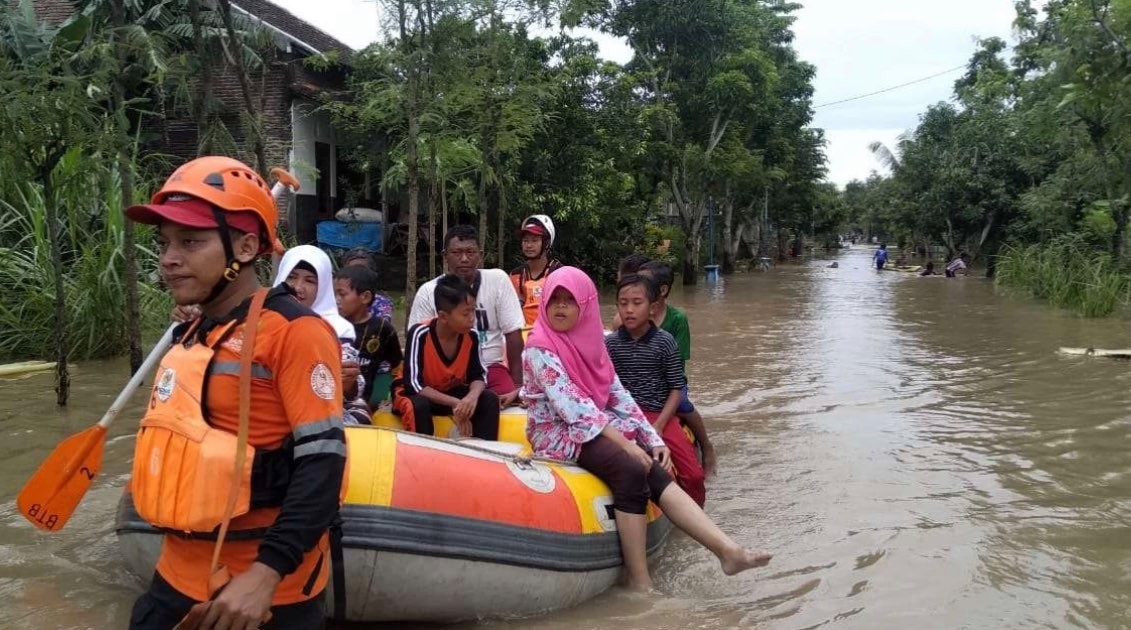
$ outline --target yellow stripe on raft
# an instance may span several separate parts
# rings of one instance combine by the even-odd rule
[[[526,410],[520,407],[511,407],[504,410],[500,413],[499,433],[498,441],[524,445],[528,450],[530,445],[526,436]],[[397,430],[404,429],[400,418],[391,412],[385,411],[377,411],[372,414],[373,425]],[[452,437],[455,424],[450,416],[435,416],[433,420],[434,424],[434,436],[443,438]]]
[[[397,446],[396,433],[385,431],[373,431],[347,431],[349,451],[350,455],[348,459],[349,479],[354,480],[371,479],[373,483],[364,485],[354,482],[349,482],[345,499],[346,503],[355,504],[387,506],[391,505]]]
[[[551,465],[554,471],[570,490],[576,503],[582,526],[582,532],[586,534],[609,531],[612,526],[603,526],[599,516],[603,515],[605,504],[611,504],[610,490],[596,476],[580,469],[571,469],[558,465]],[[608,500],[598,507],[594,504],[597,497],[604,497]]]

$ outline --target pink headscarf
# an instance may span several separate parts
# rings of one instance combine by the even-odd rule
[[[605,345],[597,290],[592,280],[581,270],[575,267],[562,267],[550,274],[545,285],[539,307],[539,316],[526,342],[526,347],[540,348],[554,353],[561,361],[569,377],[582,392],[590,397],[600,409],[605,409],[615,375],[613,366]],[[549,324],[547,306],[554,291],[559,287],[569,292],[578,303],[580,310],[578,320],[570,330],[558,333]]]

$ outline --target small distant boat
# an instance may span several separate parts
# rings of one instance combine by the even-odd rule
[[[1060,354],[1078,356],[1086,356],[1119,359],[1131,359],[1131,349],[1111,349],[1089,348],[1082,348],[1062,347],[1058,349]]]
[[[16,363],[0,364],[0,378],[18,376],[51,370],[55,368],[57,362],[33,361],[25,361]]]

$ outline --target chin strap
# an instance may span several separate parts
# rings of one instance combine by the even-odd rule
[[[224,249],[226,261],[225,267],[222,277],[212,289],[210,293],[203,303],[207,304],[217,299],[226,287],[237,279],[242,268],[242,263],[236,259],[231,241],[231,233],[224,212],[213,206],[212,211],[214,219],[217,223],[219,233]]]

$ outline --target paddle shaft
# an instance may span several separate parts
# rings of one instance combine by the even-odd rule
[[[168,328],[149,354],[141,366],[134,374],[109,408],[97,424],[104,429],[108,429],[121,410],[134,394],[144,380],[154,369],[172,342],[173,332],[178,324],[174,323]]]

